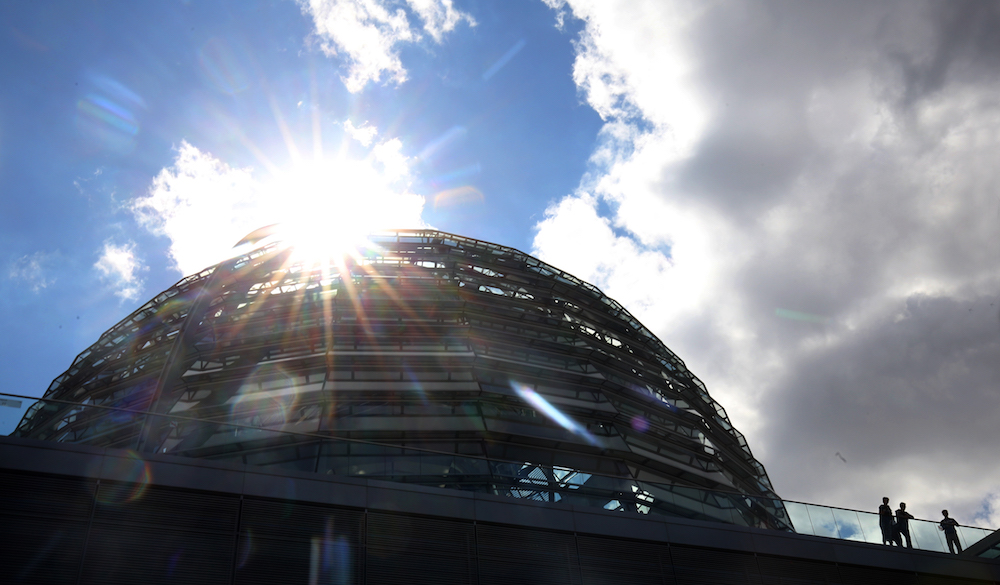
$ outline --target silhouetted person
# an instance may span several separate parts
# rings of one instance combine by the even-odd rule
[[[891,546],[894,540],[894,533],[893,513],[890,506],[888,497],[883,497],[882,504],[879,508],[879,521],[883,539],[883,543]]]
[[[939,530],[940,529],[944,531],[948,547],[950,552],[956,554],[963,552],[961,546],[957,533],[957,529],[958,523],[952,518],[950,518],[947,510],[941,510],[944,517],[940,522]]]
[[[906,548],[913,548],[911,542],[908,526],[908,520],[915,518],[906,511],[906,504],[901,501],[900,508],[895,512],[896,524],[896,541],[898,546],[902,546],[903,537],[905,536],[906,544]]]

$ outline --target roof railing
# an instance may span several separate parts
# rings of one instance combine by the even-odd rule
[[[483,491],[514,498],[588,506],[616,511],[686,518],[771,529],[879,545],[883,542],[877,513],[742,494],[735,492],[667,484],[586,472],[557,465],[480,457],[331,436],[304,430],[299,423],[262,418],[254,424],[241,424],[170,414],[161,414],[107,405],[85,405],[64,401],[0,393],[0,436],[12,433],[29,410],[59,413],[47,430],[50,440],[135,450],[142,421],[147,417],[165,417],[180,436],[199,434],[211,438],[193,448],[181,439],[168,439],[157,451],[167,454],[237,462],[273,468],[396,481],[471,491]],[[913,548],[947,553],[947,544],[938,522],[916,519],[908,521]],[[993,533],[991,529],[959,525],[957,531],[963,550]],[[134,466],[146,466],[140,453],[133,453]],[[302,457],[302,446],[314,445],[311,456]],[[295,456],[281,457],[282,447],[287,445]],[[136,472],[135,478],[148,478],[147,474]]]

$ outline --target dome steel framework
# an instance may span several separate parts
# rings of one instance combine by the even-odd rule
[[[331,265],[312,266],[292,261],[289,248],[276,242],[186,277],[117,324],[77,358],[21,420],[14,436],[133,449],[139,457],[160,453],[269,466],[316,473],[352,475],[552,501],[581,501],[611,509],[658,512],[787,529],[786,515],[762,467],[723,410],[677,356],[620,305],[593,286],[518,250],[437,231],[401,230],[371,235],[369,246]]]

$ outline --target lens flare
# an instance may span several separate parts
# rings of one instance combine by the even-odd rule
[[[198,52],[198,61],[202,71],[213,87],[222,92],[229,95],[234,95],[248,88],[249,84],[243,67],[236,54],[225,41],[213,37],[206,42]]]
[[[481,75],[484,82],[487,81],[497,73],[501,69],[519,52],[523,49],[526,44],[526,40],[522,38],[519,40],[503,55],[488,69]]]
[[[129,153],[135,148],[135,138],[140,131],[138,112],[146,107],[141,97],[120,82],[106,76],[92,75],[88,80],[92,90],[77,101],[75,122],[77,129],[104,148],[121,153]]]
[[[183,557],[184,549],[179,549],[171,555],[168,561],[167,572],[168,577],[172,576],[175,570]]]
[[[238,420],[259,428],[282,429],[288,424],[294,422],[293,418],[299,397],[296,379],[277,367],[261,366],[247,378],[231,406],[231,416],[233,420]]]
[[[433,199],[433,203],[435,208],[449,207],[458,205],[482,203],[485,198],[482,192],[472,186],[468,185],[438,192]]]
[[[582,426],[560,411],[543,397],[532,389],[517,383],[512,383],[512,387],[518,395],[548,418],[563,428],[570,432],[579,436],[592,445],[598,445],[598,440]]]
[[[353,575],[352,553],[350,543],[342,536],[337,536],[335,531],[333,518],[328,517],[323,536],[313,536],[311,543],[309,574],[309,585],[322,584],[344,584],[354,582]]]
[[[98,501],[103,504],[110,505],[126,504],[141,499],[152,477],[148,464],[134,451],[126,451],[123,457],[112,458],[109,470],[110,476],[123,483],[114,482],[102,483],[98,492]]]
[[[417,395],[424,406],[429,406],[431,404],[420,380],[417,376],[413,374],[409,367],[405,366],[403,368],[405,379],[411,383],[413,393]]]
[[[237,568],[239,569],[245,567],[250,558],[253,554],[253,534],[252,530],[248,528],[244,534],[240,538],[240,544],[237,562]]]
[[[418,158],[425,163],[431,162],[440,154],[468,134],[468,130],[462,126],[454,126],[439,137],[427,144],[419,153]]]
[[[829,318],[824,316],[806,313],[780,308],[775,308],[775,316],[789,320],[827,324],[831,321]]]
[[[640,415],[635,415],[631,420],[631,424],[632,428],[638,432],[645,433],[649,428],[649,421]]]

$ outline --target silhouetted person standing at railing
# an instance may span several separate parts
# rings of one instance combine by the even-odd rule
[[[883,497],[882,504],[879,508],[879,521],[883,539],[883,544],[887,544],[891,546],[895,539],[893,534],[894,530],[893,513],[890,506],[888,497]]]
[[[911,538],[909,533],[908,520],[915,518],[906,511],[906,504],[902,502],[899,504],[900,508],[895,512],[896,524],[896,541],[898,546],[902,546],[902,537],[905,537],[907,548],[912,548]]]
[[[950,518],[947,510],[941,510],[944,517],[940,522],[939,530],[940,529],[944,531],[948,547],[950,552],[956,554],[963,552],[961,546],[957,533],[958,522],[951,518]]]

